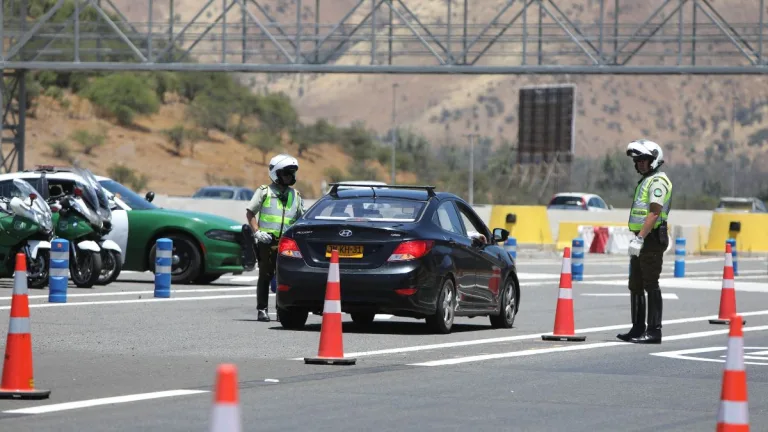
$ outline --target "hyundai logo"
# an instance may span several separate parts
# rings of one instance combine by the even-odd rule
[[[349,237],[352,235],[352,231],[350,230],[341,230],[339,233],[340,236],[345,237]]]

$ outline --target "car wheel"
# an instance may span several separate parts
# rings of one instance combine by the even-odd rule
[[[374,322],[375,317],[375,313],[360,312],[358,313],[351,313],[351,318],[353,322],[357,325],[361,326],[365,326],[369,325]]]
[[[307,310],[297,309],[286,309],[278,308],[277,312],[281,326],[286,329],[293,330],[300,330],[305,326],[309,313]]]
[[[185,235],[177,233],[172,233],[161,237],[172,239],[172,255],[173,259],[171,271],[171,279],[173,284],[190,284],[199,275],[202,270],[202,260],[201,253],[195,242]],[[153,244],[149,256],[149,261],[150,269],[154,274],[156,248],[156,244]]]
[[[500,311],[498,315],[490,315],[490,321],[493,328],[511,328],[513,327],[517,311],[517,294],[514,282],[510,280],[506,283],[503,291],[500,296]]]
[[[447,334],[451,332],[454,320],[454,315],[456,304],[455,289],[453,281],[447,277],[443,282],[437,302],[435,314],[427,318],[427,324],[435,331],[442,334]]]

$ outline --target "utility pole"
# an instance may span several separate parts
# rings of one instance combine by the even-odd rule
[[[466,134],[465,136],[469,138],[470,148],[469,173],[468,189],[469,197],[469,204],[474,205],[473,199],[474,191],[474,138],[480,136],[477,134]]]
[[[397,89],[400,85],[397,83],[393,83],[392,88],[393,92],[392,97],[392,141],[391,164],[391,184],[394,185],[396,184],[396,149],[398,138],[396,120],[396,99]]]

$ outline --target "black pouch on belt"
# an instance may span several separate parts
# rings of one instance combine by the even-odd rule
[[[666,250],[669,244],[668,226],[666,221],[663,221],[659,227],[656,231],[659,241],[660,245]]]

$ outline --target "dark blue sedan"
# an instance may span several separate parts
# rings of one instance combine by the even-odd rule
[[[446,334],[451,332],[455,316],[488,316],[494,328],[512,328],[519,307],[520,289],[513,258],[499,243],[507,239],[509,232],[499,227],[491,232],[469,204],[454,194],[436,191],[430,186],[357,185],[352,189],[333,184],[329,193],[318,200],[281,238],[278,246],[276,303],[281,326],[290,329],[300,329],[305,325],[309,312],[322,316],[331,250],[336,249],[339,255],[342,312],[349,313],[356,325],[372,324],[375,314],[388,314],[425,320],[435,332]]]

